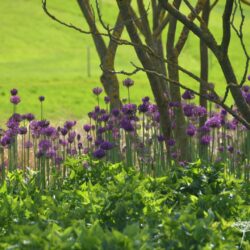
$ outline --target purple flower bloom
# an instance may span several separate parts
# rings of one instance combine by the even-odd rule
[[[104,101],[106,104],[110,103],[110,98],[107,96],[105,96],[104,99]]]
[[[55,159],[55,161],[56,165],[60,165],[63,161],[63,158],[59,156],[58,155]]]
[[[136,112],[136,108],[137,108],[135,104],[124,104],[122,107],[122,112],[127,115],[134,115]]]
[[[250,86],[246,85],[245,84],[242,88],[243,91],[247,93],[248,92],[250,91]]]
[[[227,148],[230,153],[233,153],[234,149],[234,147],[232,146],[228,146],[228,148]]]
[[[202,145],[209,145],[210,141],[211,141],[211,137],[208,135],[204,135],[203,137],[202,135],[201,141],[200,141]]]
[[[134,81],[132,79],[128,78],[124,80],[123,81],[123,85],[128,88],[129,88],[134,85]]]
[[[10,92],[12,96],[16,96],[18,94],[18,90],[14,88],[10,91]]]
[[[169,139],[167,142],[167,143],[169,147],[173,147],[175,144],[176,143],[174,139]]]
[[[46,99],[45,98],[44,96],[39,96],[39,101],[42,102]]]
[[[83,127],[84,130],[88,133],[91,129],[91,125],[87,124],[86,123]]]
[[[64,127],[60,129],[60,131],[63,136],[67,135],[68,131],[68,129]]]
[[[10,136],[6,135],[4,135],[1,139],[1,145],[4,147],[10,144],[11,144],[12,139],[11,138]]]
[[[64,127],[68,130],[72,129],[72,127],[76,125],[76,121],[67,121],[64,123]]]
[[[186,130],[187,135],[191,136],[191,137],[195,135],[196,131],[196,127],[192,124],[189,124]]]
[[[35,116],[33,114],[29,113],[28,112],[25,116],[25,120],[26,119],[29,121],[31,121],[35,119]]]
[[[112,114],[114,117],[118,117],[120,113],[119,109],[114,109],[112,110]]]
[[[194,99],[195,97],[193,92],[189,90],[185,90],[185,91],[182,96],[183,99],[188,100]]]
[[[169,102],[169,107],[180,107],[180,103],[178,102]]]
[[[150,99],[147,95],[146,97],[142,98],[142,102],[144,103],[148,103]]]
[[[20,103],[21,100],[19,96],[15,95],[16,96],[11,96],[10,101],[12,103],[15,105],[18,105],[16,104]]]
[[[92,89],[93,94],[96,94],[94,95],[99,96],[103,91],[103,89],[98,87]]]
[[[50,141],[48,140],[41,140],[38,145],[40,151],[45,152],[50,148],[51,148],[52,145]]]
[[[101,149],[98,149],[93,152],[93,156],[98,159],[100,159],[104,157],[105,155],[105,150],[104,150],[100,148]]]
[[[125,131],[130,132],[134,131],[134,128],[130,120],[129,120],[125,118],[125,119],[122,120],[120,126],[121,124],[121,129],[122,127]]]
[[[104,150],[111,150],[113,148],[113,144],[111,142],[105,141],[101,143],[100,148]]]
[[[27,128],[25,127],[20,127],[18,133],[22,135],[28,134],[27,133]]]
[[[144,102],[143,104],[139,105],[138,110],[140,111],[138,112],[144,113],[148,111],[148,103]]]
[[[162,135],[159,135],[158,134],[157,139],[159,142],[163,142],[165,139],[166,138]]]
[[[193,115],[194,105],[192,105],[188,104],[184,106],[183,109],[185,116],[190,117],[194,116]]]
[[[219,128],[221,125],[221,120],[219,116],[214,116],[210,118],[206,121],[205,126],[207,126],[213,128]]]

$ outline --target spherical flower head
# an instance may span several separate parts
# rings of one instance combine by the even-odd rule
[[[129,120],[125,118],[125,119],[122,120],[120,126],[121,124],[121,129],[122,127],[125,131],[130,132],[134,131],[134,128],[130,120]]]
[[[132,115],[136,113],[137,107],[135,104],[124,104],[122,107],[122,112],[127,115]]]
[[[12,138],[8,135],[4,135],[1,139],[1,144],[3,147],[7,146],[11,144]]]
[[[64,124],[64,128],[66,128],[68,130],[72,129],[72,127],[76,125],[76,121],[66,121]]]
[[[157,138],[158,142],[163,142],[165,139],[166,138],[162,135],[158,135]]]
[[[25,115],[25,119],[28,119],[26,120],[31,121],[35,119],[35,117],[32,113],[28,113]]]
[[[119,109],[114,109],[112,110],[112,114],[114,117],[118,117],[120,113]]]
[[[112,143],[108,141],[105,141],[101,143],[100,148],[104,150],[111,150],[113,148],[113,144]]]
[[[16,104],[20,103],[21,100],[19,96],[15,95],[16,96],[11,96],[10,101],[12,103],[15,105],[18,105]]]
[[[27,134],[27,128],[25,127],[20,127],[18,131],[19,134],[23,135]]]
[[[83,127],[83,129],[86,130],[84,131],[88,133],[91,129],[91,125],[87,124],[86,123]]]
[[[123,85],[128,88],[129,88],[134,85],[134,81],[132,79],[128,78],[127,77],[124,81],[123,79]]]
[[[184,106],[183,109],[185,116],[190,117],[194,116],[193,115],[194,107],[194,105],[193,105],[188,104]]]
[[[204,135],[203,137],[202,135],[201,141],[200,141],[202,145],[206,145],[206,146],[210,144],[211,138],[209,135]]]
[[[140,113],[146,113],[148,110],[148,103],[144,102],[144,103],[138,106],[138,109]]]
[[[193,137],[194,136],[196,132],[196,128],[193,124],[189,124],[189,125],[186,130],[186,134],[189,136]]]
[[[45,98],[44,96],[39,96],[39,101],[42,102],[46,99]]]
[[[105,150],[104,150],[100,148],[96,150],[93,152],[93,157],[99,159],[103,158],[104,157],[106,153],[105,154]]]
[[[150,99],[147,95],[146,97],[142,98],[142,102],[144,103],[148,103]]]
[[[48,140],[42,140],[40,141],[38,146],[40,151],[43,152],[45,152],[49,150],[49,147],[50,149],[52,145],[50,141]]]
[[[182,96],[183,99],[186,100],[190,100],[195,98],[195,96],[193,92],[189,90],[185,90],[185,91]]]
[[[167,143],[169,147],[173,147],[175,144],[176,143],[174,139],[169,139],[167,142]]]
[[[10,92],[12,96],[16,96],[18,94],[18,90],[14,88],[10,91]]]
[[[213,128],[219,128],[221,125],[221,121],[220,116],[214,116],[210,118],[205,122],[206,127],[207,126]]]
[[[232,146],[228,146],[228,148],[227,148],[230,153],[233,153],[234,151],[234,147]]]
[[[63,136],[67,135],[68,131],[67,128],[64,127],[60,129],[60,131]]]
[[[96,87],[92,89],[93,94],[97,96],[99,96],[103,91],[103,89],[99,87]]]
[[[107,96],[105,96],[104,99],[104,101],[106,104],[110,103],[110,98]]]

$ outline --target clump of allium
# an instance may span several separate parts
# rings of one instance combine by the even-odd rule
[[[96,87],[92,89],[93,94],[96,94],[94,95],[99,96],[103,91],[103,89],[99,87]]]
[[[127,77],[124,81],[123,79],[123,85],[128,88],[129,88],[134,85],[134,81],[132,79],[128,78]]]
[[[186,130],[186,134],[189,136],[191,136],[191,137],[195,135],[196,131],[196,127],[192,124],[189,124]]]
[[[14,88],[11,90],[10,89],[11,96],[16,96],[18,94],[18,90]]]
[[[15,105],[16,105],[21,102],[21,100],[19,96],[15,95],[13,96],[11,96],[10,101],[12,103]]]

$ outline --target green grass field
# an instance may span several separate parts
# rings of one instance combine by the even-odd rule
[[[19,89],[22,101],[18,107],[18,112],[33,112],[38,115],[39,109],[38,95],[46,95],[45,111],[46,118],[55,121],[67,119],[83,119],[96,102],[90,90],[95,86],[100,85],[99,78],[101,72],[97,55],[90,36],[84,35],[55,23],[45,15],[42,9],[40,0],[0,0],[0,9],[1,22],[0,29],[0,110],[1,114],[0,123],[4,122],[12,110],[9,100],[9,90],[14,87]],[[65,21],[87,29],[76,1],[56,0],[48,0],[48,7],[54,14]],[[199,41],[191,35],[180,58],[180,64],[198,74],[199,70]],[[131,70],[130,61],[138,62],[132,47],[119,47],[116,59],[116,70]],[[132,92],[132,97],[134,101],[146,95],[151,95],[150,87],[143,73],[133,76],[136,84]],[[238,75],[242,74],[243,66],[245,60],[239,43],[234,35],[230,50],[233,64]],[[210,56],[210,80],[217,83],[216,88],[222,93],[225,82],[214,57]],[[218,5],[215,9],[211,18],[210,27],[219,41],[221,35],[221,16],[222,6]],[[102,10],[105,21],[114,20],[117,10],[115,3],[111,0],[102,0]],[[245,7],[245,39],[248,48],[250,44],[250,33],[246,30],[250,25],[250,7]],[[86,51],[89,46],[91,51],[91,77],[87,77]],[[198,86],[194,82],[182,75],[180,81],[191,86]],[[127,95],[121,86],[122,96]],[[120,75],[121,80],[125,77]]]

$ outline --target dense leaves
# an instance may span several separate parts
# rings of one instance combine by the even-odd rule
[[[249,186],[238,180],[225,176],[222,165],[204,166],[199,162],[192,164],[185,168],[177,167],[167,177],[155,178],[142,176],[135,169],[125,168],[120,164],[110,165],[100,162],[91,160],[86,157],[81,157],[68,160],[66,164],[71,169],[69,177],[56,183],[47,190],[42,192],[37,189],[35,174],[31,175],[28,181],[22,178],[21,173],[16,171],[8,175],[7,181],[0,188],[0,249],[141,249],[249,249],[250,232],[246,233],[241,245],[242,232],[231,225],[236,222],[247,221],[250,217]]]

